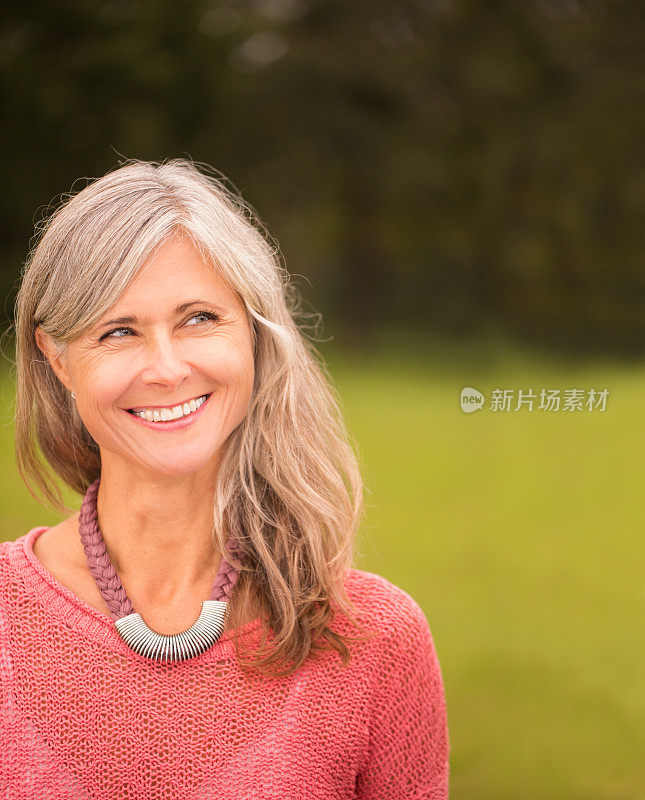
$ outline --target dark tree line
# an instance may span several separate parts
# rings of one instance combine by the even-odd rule
[[[645,170],[641,148],[645,86],[644,7],[638,0],[471,0],[227,0],[211,3],[195,0],[73,0],[8,2],[3,5],[0,51],[3,181],[0,216],[2,285],[6,315],[10,318],[16,279],[27,252],[34,225],[55,196],[84,186],[77,178],[100,176],[124,156],[160,160],[185,154],[226,174],[279,240],[288,269],[295,274],[306,301],[365,341],[382,328],[404,325],[419,331],[472,335],[493,326],[528,341],[579,350],[639,354],[645,341],[644,210]]]

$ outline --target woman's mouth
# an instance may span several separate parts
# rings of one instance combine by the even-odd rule
[[[127,413],[135,420],[152,428],[167,430],[172,430],[188,426],[201,414],[212,393],[198,397],[178,406],[163,408],[152,408],[139,410],[127,409]]]

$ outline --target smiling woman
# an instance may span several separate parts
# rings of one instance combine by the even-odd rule
[[[248,207],[218,180],[182,158],[163,163],[131,161],[70,197],[47,220],[25,266],[16,306],[16,452],[18,468],[29,490],[67,515],[58,480],[81,495],[80,509],[53,527],[40,526],[0,547],[0,789],[13,798],[235,798],[447,798],[449,745],[442,675],[429,626],[421,607],[404,591],[381,577],[352,567],[354,538],[363,513],[362,483],[354,446],[319,355],[297,326],[299,299],[265,232]]]

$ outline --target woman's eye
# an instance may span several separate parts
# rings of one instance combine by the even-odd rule
[[[212,320],[216,319],[216,315],[209,312],[199,312],[191,317],[190,319],[194,319],[196,317],[206,317],[210,320]]]
[[[100,341],[107,338],[128,338],[123,336],[115,336],[115,334],[122,332],[131,332],[133,329],[122,327],[109,331],[100,337]],[[193,319],[197,317],[206,317],[209,321],[218,319],[217,315],[210,312],[198,312],[188,319]]]

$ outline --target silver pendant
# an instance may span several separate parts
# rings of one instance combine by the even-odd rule
[[[155,661],[174,662],[190,659],[208,650],[220,637],[224,628],[228,602],[215,600],[202,601],[202,607],[199,617],[191,627],[182,633],[170,635],[160,634],[150,629],[137,611],[114,621],[118,632],[129,647],[140,655]]]

